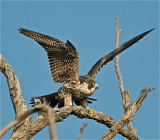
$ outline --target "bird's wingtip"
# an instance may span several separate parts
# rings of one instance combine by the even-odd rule
[[[20,32],[25,28],[21,28],[21,27],[17,30]]]
[[[25,31],[27,31],[27,29],[21,27],[17,30],[21,33]]]
[[[149,32],[150,32],[154,30],[156,28],[153,28],[148,31]]]

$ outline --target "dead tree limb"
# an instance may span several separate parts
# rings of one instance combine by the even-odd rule
[[[27,111],[27,107],[22,95],[20,84],[18,79],[14,73],[11,67],[8,63],[3,57],[0,53],[0,72],[1,70],[7,79],[8,84],[10,93],[10,95],[12,102],[16,117],[16,118],[20,116],[22,114]],[[28,132],[25,126],[27,126],[29,123],[29,117],[27,117],[24,121],[20,122],[22,123],[14,126],[14,132],[17,128],[20,132],[19,136],[20,135],[23,135],[19,137],[26,139],[28,134]],[[23,124],[23,125],[20,124],[24,123]],[[22,132],[24,133],[21,133]]]
[[[123,128],[125,124],[133,120],[134,118],[134,116],[137,111],[142,104],[142,102],[150,91],[154,90],[154,88],[148,88],[148,90],[146,86],[145,88],[141,90],[139,97],[129,106],[126,112],[121,118],[121,119],[112,126],[104,136],[99,139],[102,140],[109,140],[115,136],[119,131],[120,128],[121,130],[122,126]],[[133,140],[135,139],[130,139]]]
[[[125,105],[124,90],[123,79],[121,73],[121,71],[119,67],[119,55],[115,56],[115,71],[117,75],[119,83],[119,87],[121,92],[122,99],[122,103],[125,111]],[[122,29],[119,29],[118,26],[118,17],[114,18],[116,19],[116,37],[115,48],[118,48],[119,46],[119,36],[122,31]]]
[[[20,84],[18,79],[14,73],[11,67],[8,63],[3,57],[0,53],[0,72],[1,70],[7,79],[8,84],[10,93],[10,98],[11,96],[12,101],[16,116],[17,117],[24,113],[26,110],[27,112],[27,107],[25,102],[23,98],[21,89]]]
[[[117,122],[114,120],[109,116],[101,112],[98,112],[98,111],[91,117],[89,112],[87,110],[83,109],[80,110],[75,107],[64,107],[62,108],[54,108],[53,110],[55,114],[55,121],[57,122],[61,121],[66,118],[71,114],[77,116],[79,118],[87,118],[95,120],[98,122],[103,124],[109,127],[111,127]],[[48,125],[48,116],[45,112],[42,116],[42,114],[37,117],[36,119],[31,121],[29,127],[30,134],[27,139],[29,139],[35,135],[38,132],[46,126]],[[129,139],[139,139],[138,136],[137,136],[130,131],[124,128],[121,128],[119,132],[120,134]],[[9,123],[9,127],[11,127],[16,124],[18,123],[16,119],[15,121],[10,124]],[[28,114],[28,113],[30,114],[34,109],[30,110],[28,110],[30,111],[26,113]],[[18,135],[19,132],[17,131],[14,133]],[[19,120],[21,120],[23,117],[19,118],[16,118]],[[1,132],[3,131],[5,130],[1,130]],[[27,115],[22,115],[25,116]]]
[[[101,112],[97,111],[91,116],[89,111],[84,109],[80,109],[80,110],[75,107],[64,107],[62,108],[53,108],[53,109],[55,116],[55,121],[58,122],[62,121],[66,118],[70,116],[68,115],[73,115],[78,116],[76,117],[83,119],[81,118],[86,118],[95,120],[99,123],[103,124],[110,128],[117,122],[111,118],[113,117],[111,117]],[[48,121],[47,117],[49,117],[45,114],[38,115],[36,119],[31,121],[31,125],[32,124],[30,128],[32,131],[32,135],[31,137],[41,130],[42,129],[47,125],[48,125]],[[121,128],[119,132],[120,134],[129,139],[133,139],[138,140],[139,138],[139,137],[130,131],[124,128]]]
[[[48,111],[48,116],[53,116],[53,110],[46,107],[44,107],[44,105],[33,108],[32,109],[27,111],[26,103],[25,102],[22,95],[20,84],[10,65],[8,63],[3,57],[0,53],[0,69],[4,74],[7,79],[8,84],[10,93],[10,98],[11,96],[12,101],[16,116],[16,119],[8,125],[3,129],[1,130],[0,135],[1,136],[10,128],[13,126],[14,126],[14,130],[10,139],[28,139],[28,138],[30,135],[30,131],[31,120],[28,116],[29,114],[27,113],[32,113],[32,111],[36,110],[39,108],[37,107],[44,109],[42,110],[47,109]],[[51,125],[50,126],[50,134],[52,139],[54,139],[56,138],[54,122],[53,117],[49,117],[49,121]]]
[[[115,71],[117,75],[119,83],[120,92],[121,92],[122,101],[124,112],[125,114],[126,112],[126,111],[129,105],[131,105],[129,93],[129,91],[124,90],[123,78],[121,74],[121,71],[119,65],[119,56],[118,54],[115,58]],[[118,16],[114,19],[116,19],[116,40],[115,47],[116,49],[119,45],[119,36],[122,31],[122,29],[119,29],[118,24],[119,20],[118,22]],[[128,122],[127,127],[128,125],[128,129],[134,133],[136,133],[136,127],[133,128],[132,123],[130,122]]]

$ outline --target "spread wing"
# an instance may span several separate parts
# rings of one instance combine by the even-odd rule
[[[89,76],[93,79],[98,71],[99,71],[102,66],[103,68],[103,64],[104,65],[108,62],[112,61],[114,57],[131,46],[135,43],[137,42],[150,32],[153,30],[154,30],[154,28],[141,34],[131,39],[124,43],[114,50],[105,56],[103,57],[94,64],[88,73]]]
[[[78,81],[79,77],[79,72],[78,74],[79,66],[79,57],[78,53],[73,45],[68,41],[67,42],[67,43],[64,42],[46,35],[31,31],[26,29],[20,28],[19,31],[24,35],[33,39],[39,43],[47,52],[50,66],[52,76],[54,81],[57,82],[61,83],[62,82],[74,82]]]

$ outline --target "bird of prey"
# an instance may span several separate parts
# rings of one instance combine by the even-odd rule
[[[147,31],[131,39],[124,43],[114,50],[97,61],[92,67],[87,74],[83,76],[79,76],[79,55],[76,49],[72,43],[70,41],[64,42],[52,37],[39,33],[22,28],[21,27],[18,31],[24,35],[33,39],[41,45],[45,50],[47,52],[50,66],[51,73],[54,81],[60,83],[64,83],[62,87],[59,88],[56,92],[46,95],[32,98],[30,103],[35,103],[35,99],[39,99],[43,103],[44,99],[50,106],[55,107],[58,103],[58,107],[69,106],[71,106],[73,102],[77,105],[85,108],[88,109],[88,103],[90,103],[96,99],[89,98],[94,92],[98,87],[98,84],[93,80],[96,74],[100,69],[104,65],[108,62],[112,60],[115,56],[128,48],[141,39],[146,35],[154,29],[152,29]]]

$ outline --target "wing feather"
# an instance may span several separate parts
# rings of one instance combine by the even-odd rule
[[[135,43],[139,41],[141,39],[146,35],[152,31],[153,30],[154,30],[154,28],[150,30],[149,30],[141,34],[140,34],[137,36],[131,39],[124,43],[114,50],[108,54],[97,61],[92,67],[88,73],[89,76],[93,79],[98,71],[99,71],[101,67],[104,67],[102,66],[108,63],[106,62],[112,61],[114,57],[131,46]]]
[[[67,39],[67,43],[64,42],[46,35],[35,32],[22,28],[20,28],[19,31],[24,35],[33,39],[39,43],[47,52],[50,66],[52,76],[54,81],[57,82],[74,82],[78,81],[79,77],[79,72],[78,74],[79,66],[79,56],[77,51],[73,45]]]

